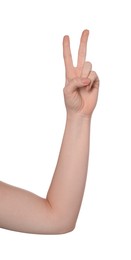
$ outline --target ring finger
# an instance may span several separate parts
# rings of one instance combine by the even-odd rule
[[[87,78],[89,75],[92,69],[92,64],[89,62],[85,62],[81,73],[81,77],[83,78]]]

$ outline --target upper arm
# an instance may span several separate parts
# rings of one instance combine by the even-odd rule
[[[12,186],[2,182],[0,182],[0,227],[3,228],[16,231],[23,232],[32,233],[45,234],[62,233],[62,227],[61,227],[58,215],[53,211],[49,204],[47,200],[40,197],[28,191]]]

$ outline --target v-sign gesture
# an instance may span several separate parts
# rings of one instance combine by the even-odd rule
[[[78,55],[77,67],[74,67],[73,64],[71,52],[70,47],[70,43],[69,36],[64,36],[63,41],[63,54],[65,65],[65,70],[66,80],[64,90],[63,88],[64,93],[65,105],[66,105],[67,113],[74,116],[75,115],[83,116],[87,118],[91,118],[92,113],[96,105],[97,101],[99,86],[99,79],[96,73],[97,72],[92,71],[92,65],[91,63],[86,61],[86,56],[87,42],[89,34],[89,30],[84,30],[81,36],[80,44],[79,48]]]
[[[78,60],[77,67],[73,66],[72,58],[70,48],[69,36],[65,36],[63,40],[63,46],[66,76],[66,81],[64,89],[64,95],[67,112],[67,118],[64,133],[56,167],[53,176],[46,198],[40,197],[32,192],[9,185],[0,181],[0,228],[3,228],[15,231],[38,234],[63,234],[72,231],[75,227],[82,201],[87,177],[89,152],[90,136],[90,119],[97,100],[99,85],[99,79],[95,72],[93,72],[91,63],[85,61],[86,57],[86,46],[89,33],[89,30],[84,30],[82,34],[78,54]]]

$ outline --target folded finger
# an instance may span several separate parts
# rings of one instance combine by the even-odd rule
[[[92,88],[98,88],[99,86],[99,79],[97,73],[95,71],[91,71],[88,77],[89,80],[90,78],[90,84],[88,89],[90,90]]]
[[[81,73],[81,77],[88,77],[88,76],[92,69],[92,64],[89,62],[85,62]]]
[[[77,78],[72,79],[68,84],[69,85],[65,86],[64,91],[65,94],[70,94],[76,90],[76,89],[81,88],[88,85],[89,83],[90,85],[90,80],[89,78],[85,78],[87,79],[77,77]]]

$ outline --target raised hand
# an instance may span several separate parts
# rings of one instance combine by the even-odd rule
[[[81,36],[80,44],[79,48],[78,55],[77,67],[74,67],[73,64],[71,52],[70,47],[70,40],[68,35],[65,35],[63,39],[63,54],[65,65],[65,74],[66,80],[64,89],[63,89],[66,108],[68,114],[73,115],[78,115],[83,117],[91,118],[92,113],[96,105],[98,96],[99,84],[99,79],[95,71],[92,71],[92,65],[89,61],[85,61],[86,57],[87,43],[89,32],[88,30],[84,30]]]

